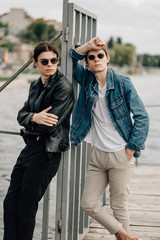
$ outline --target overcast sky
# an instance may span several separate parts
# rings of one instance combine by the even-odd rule
[[[123,43],[132,43],[136,48],[137,53],[141,53],[160,54],[160,0],[71,0],[68,2],[73,2],[82,7],[92,12],[97,15],[98,19],[97,35],[107,41],[112,35],[116,40],[117,36],[122,38]],[[1,4],[0,11],[0,15],[9,12],[10,8],[24,8],[25,10],[31,17],[36,18],[55,19],[62,22],[62,10],[63,0],[36,0],[32,1],[24,0],[6,0]]]

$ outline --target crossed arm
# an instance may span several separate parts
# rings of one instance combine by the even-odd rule
[[[58,122],[58,116],[51,113],[48,113],[48,111],[50,111],[52,107],[51,105],[50,107],[49,107],[38,113],[35,113],[32,115],[31,122],[35,122],[35,123],[51,127],[57,124]]]
[[[20,125],[25,127],[28,132],[35,134],[40,134],[44,135],[52,133],[55,129],[57,127],[63,122],[66,117],[68,117],[72,110],[74,103],[74,96],[73,89],[71,88],[65,88],[61,89],[60,83],[59,85],[56,92],[52,101],[51,105],[40,112],[32,112],[30,108],[29,101],[29,99],[26,101],[23,107],[19,112],[17,118],[18,121]]]

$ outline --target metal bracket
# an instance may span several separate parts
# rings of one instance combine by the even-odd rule
[[[69,39],[69,27],[66,27],[65,30],[65,39],[64,39],[67,43]]]
[[[63,224],[63,219],[59,219],[58,230],[59,233],[61,233]]]

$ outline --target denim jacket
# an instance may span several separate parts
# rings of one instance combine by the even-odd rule
[[[148,133],[149,125],[149,118],[142,101],[138,95],[136,90],[133,85],[129,77],[124,76],[111,68],[107,68],[107,73],[106,101],[106,106],[110,117],[113,124],[120,135],[126,142],[128,148],[135,150],[134,157],[140,157],[140,150],[144,148],[144,143],[146,139]],[[74,49],[70,49],[70,54],[73,59],[73,77],[81,86],[78,99],[76,105],[73,116],[73,122],[71,128],[71,142],[76,146],[83,141],[89,131],[91,127],[92,121],[92,109],[98,97],[98,84],[92,71],[84,67],[78,63],[78,60],[82,60],[85,56],[84,54],[78,54]]]

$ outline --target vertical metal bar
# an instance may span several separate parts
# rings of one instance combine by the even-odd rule
[[[68,240],[73,240],[74,231],[76,227],[75,226],[75,215],[76,217],[75,210],[75,189],[76,185],[75,181],[76,177],[76,170],[77,160],[76,162],[77,149],[73,146],[71,146],[71,155],[70,174],[70,181],[69,200],[68,227]],[[75,34],[74,42],[75,41],[79,41],[80,35],[78,30],[80,26],[80,13],[78,12],[74,12],[74,6],[76,6],[72,3],[70,4],[69,5],[69,21],[68,19],[69,25],[69,32],[68,51],[68,53],[73,44],[73,34]],[[68,66],[69,66],[67,69],[68,77],[72,79],[72,60],[70,56],[69,55],[67,61],[69,62]],[[77,95],[77,82],[73,81],[73,85],[75,94],[75,98]],[[74,21],[75,18],[75,23]]]
[[[81,151],[82,145],[79,145],[77,148],[76,165],[76,173],[75,190],[75,202],[74,219],[74,225],[73,240],[77,240],[78,238],[79,230],[78,232],[79,228],[79,217],[80,201],[80,186],[81,170]]]
[[[92,33],[92,37],[95,37],[97,34],[97,23],[96,19],[92,19],[92,29],[93,27]]]
[[[76,165],[75,182],[75,191],[74,208],[74,224],[73,235],[73,239],[78,239],[79,231],[79,217],[80,199],[80,185],[79,187],[80,180],[81,162],[81,146],[82,145],[78,146],[76,154]],[[75,43],[80,41],[81,33],[81,28],[80,30],[81,22],[80,24],[81,19],[81,15],[79,11],[75,11]],[[78,83],[77,85],[77,91],[79,88]],[[78,91],[77,92],[78,94]]]
[[[62,215],[61,211],[62,205],[62,186],[63,166],[63,162],[61,161],[57,175],[57,182],[56,199],[56,208],[55,225],[55,239],[57,240],[61,240],[61,233],[59,227],[60,219],[62,219]]]
[[[90,40],[92,35],[91,36],[92,27],[91,29],[92,26],[91,21],[91,17],[88,16],[87,19],[88,20],[87,23],[87,41],[89,41]]]
[[[87,159],[86,152],[87,154],[86,149],[86,142],[83,142],[82,155],[82,160],[81,175],[81,185],[80,183],[81,189],[80,197],[81,199],[84,187],[85,178],[86,166],[86,159],[87,161],[86,157]],[[80,214],[79,225],[79,233],[81,234],[83,233],[84,225],[84,212],[81,208],[80,210]]]
[[[88,168],[88,165],[90,161],[90,157],[91,145],[89,144],[87,144],[87,164],[86,168]],[[84,227],[87,228],[89,223],[89,219],[87,214],[85,212],[85,222]]]
[[[63,180],[62,187],[63,185],[62,192],[62,215],[63,225],[61,233],[61,239],[65,240],[66,238],[67,240],[67,235],[68,227],[67,222],[68,224],[68,211],[69,195],[69,174],[70,158],[70,151],[68,151],[63,154]]]
[[[68,25],[67,27],[68,15],[68,0],[63,0],[63,13],[62,28],[62,42],[61,57],[61,70],[64,75],[66,72],[67,60],[66,62],[67,51],[66,53],[67,47],[66,49],[67,40],[66,42],[67,29]]]
[[[70,169],[70,173],[69,192],[69,197],[68,216],[68,233],[67,240],[73,240],[74,222],[74,211],[75,201],[74,203],[75,195],[75,187],[76,169],[76,157],[77,149],[73,146],[71,146],[71,150]],[[68,51],[67,62],[68,62],[67,67],[67,75],[68,79],[72,79],[72,59],[69,54],[69,50],[73,45],[74,24],[74,5],[72,2],[69,6],[68,22],[69,28],[68,44],[67,48],[68,46],[67,53]],[[73,81],[73,85],[75,94],[76,96],[77,90],[77,83]]]
[[[74,146],[71,146],[71,155],[70,164],[69,189],[69,197],[68,216],[68,231],[67,240],[72,240],[73,236],[73,226],[74,204],[74,192],[75,183],[74,185],[75,171],[75,150]],[[73,36],[74,12],[73,8],[73,4],[69,4],[68,7],[68,22],[69,30],[67,50],[67,63],[68,61],[67,68],[67,75],[68,79],[72,81],[72,60],[70,56],[69,55],[69,50],[72,46]]]
[[[55,239],[57,240],[60,239],[65,240],[67,236],[67,225],[68,217],[67,213],[68,205],[68,191],[69,193],[68,185],[69,163],[70,156],[70,151],[68,151],[64,153],[63,152],[62,157],[60,167],[57,178],[57,192],[56,211],[56,225],[55,229],[56,229],[55,235]]]
[[[70,181],[69,188],[70,186],[69,193],[69,205],[68,228],[68,240],[73,240],[73,235],[74,223],[74,219],[75,211],[74,213],[75,201],[74,203],[75,195],[75,186],[76,170],[76,154],[77,152],[75,147],[73,146],[71,146],[71,157],[70,174]]]
[[[85,14],[82,14],[82,18],[81,22],[82,20],[81,27],[81,44],[84,44],[86,41],[86,19],[87,19]]]
[[[56,214],[55,239],[58,240],[62,239],[66,239],[66,234],[67,210],[66,206],[68,201],[67,196],[68,191],[67,190],[68,173],[68,169],[69,151],[66,151],[68,152],[62,154],[62,157],[59,172],[58,170],[57,181],[57,193],[56,210]],[[67,40],[68,28],[67,24],[68,18],[68,0],[63,0],[63,10],[62,31],[62,40],[61,61],[61,70],[64,75],[66,75],[67,70],[67,58],[66,60],[67,52],[67,44],[68,38]],[[67,162],[67,167],[66,165]]]
[[[48,238],[48,233],[49,217],[49,211],[50,195],[50,184],[47,189],[43,198],[43,212],[42,227],[42,240],[47,240]]]
[[[86,142],[83,142],[82,153],[82,167],[81,178],[81,182],[80,186],[81,184],[80,195],[80,199],[81,199],[83,191],[84,185],[85,176],[86,168],[86,153],[87,151],[86,146]],[[81,44],[84,44],[86,41],[86,35],[87,21],[86,23],[87,18],[85,14],[82,14],[81,23]],[[85,214],[83,210],[80,207],[80,211],[79,228],[79,233],[82,234],[84,229],[84,218]],[[84,65],[84,60],[83,63]]]
[[[76,15],[75,20],[76,21],[75,24],[75,43],[80,41],[80,12],[76,11]]]

